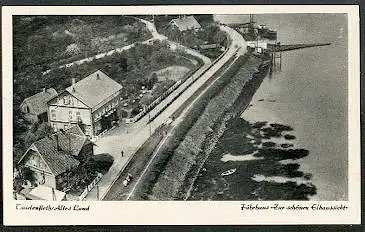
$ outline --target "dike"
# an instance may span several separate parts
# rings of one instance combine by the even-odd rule
[[[202,166],[225,129],[225,123],[230,119],[242,113],[249,103],[257,89],[266,75],[269,68],[267,65],[263,67],[264,59],[253,55],[248,55],[244,63],[224,87],[219,89],[213,87],[209,94],[213,97],[207,101],[198,101],[193,108],[202,108],[202,104],[206,104],[201,114],[187,133],[178,147],[174,150],[165,167],[152,189],[150,199],[159,200],[187,200],[192,186]],[[193,114],[197,112],[193,109],[187,114]]]

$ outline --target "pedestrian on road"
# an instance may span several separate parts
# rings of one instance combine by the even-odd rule
[[[124,151],[122,149],[121,154],[122,158],[124,155]]]

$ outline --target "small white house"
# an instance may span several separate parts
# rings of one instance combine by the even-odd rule
[[[184,16],[184,17],[176,19],[171,20],[168,26],[172,26],[176,27],[179,31],[196,30],[200,29],[201,27],[201,26],[198,22],[194,17],[195,16]]]

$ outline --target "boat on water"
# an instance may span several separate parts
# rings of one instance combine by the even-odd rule
[[[222,173],[221,172],[221,176],[225,176],[233,174],[236,170],[236,168],[232,169],[226,171]]]

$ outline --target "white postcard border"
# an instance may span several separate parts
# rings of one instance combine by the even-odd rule
[[[3,99],[3,178],[4,225],[85,225],[162,224],[229,224],[233,225],[244,224],[357,224],[361,222],[361,203],[360,190],[361,186],[360,169],[360,51],[359,24],[359,6],[343,5],[328,5],[302,6],[290,5],[221,6],[190,6],[87,6],[8,6],[2,7],[2,15]],[[122,202],[64,202],[18,201],[12,199],[12,127],[13,123],[12,112],[13,91],[12,86],[12,15],[78,15],[159,14],[212,14],[287,13],[348,13],[348,98],[348,118],[349,184],[348,201],[278,201],[272,202],[268,201],[260,202],[229,201],[169,202],[164,201]],[[347,210],[328,211],[318,210],[303,211],[299,210],[270,211],[250,210],[241,210],[241,203],[248,203],[264,205],[280,204],[284,206],[301,205],[310,207],[314,204],[321,204],[327,206],[342,204],[348,206]],[[44,205],[72,207],[76,205],[90,207],[89,211],[77,211],[73,210],[55,211],[17,210],[17,204],[22,206],[27,205],[39,206]]]

